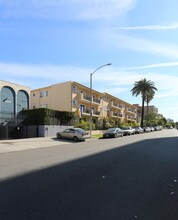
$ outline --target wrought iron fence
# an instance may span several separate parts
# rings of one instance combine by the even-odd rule
[[[19,114],[15,114],[12,112],[4,111],[0,111],[0,124],[10,123],[11,124],[18,124],[24,120],[24,116],[22,114],[18,113]]]

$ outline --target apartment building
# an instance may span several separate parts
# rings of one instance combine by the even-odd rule
[[[112,94],[104,93],[104,97],[103,101],[104,111],[106,107],[106,111],[107,110],[105,115],[106,119],[107,117],[108,119],[109,124],[111,119],[116,126],[119,122],[136,122],[137,116],[137,114],[136,107],[118,98],[111,95]]]
[[[15,118],[22,109],[27,109],[29,108],[30,92],[30,88],[25,86],[20,85],[13,83],[1,80],[0,81],[0,123],[4,123],[11,120],[11,119]]]
[[[153,105],[149,105],[151,106],[144,106],[144,115],[146,116],[148,114],[155,113],[153,114],[158,114],[158,108]]]
[[[78,83],[74,81],[70,81],[61,83],[42,88],[36,89],[31,91],[31,108],[40,108],[44,107],[56,110],[63,111],[70,111],[75,112],[75,120],[78,121],[82,120],[89,121],[90,119],[90,88]],[[119,121],[125,121],[136,122],[136,109],[134,106],[107,93],[101,93],[95,90],[92,90],[92,117],[93,123],[98,125],[102,125],[104,117],[109,124],[113,120],[116,125]]]

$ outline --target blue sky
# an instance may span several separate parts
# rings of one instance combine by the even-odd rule
[[[149,105],[155,105],[166,118],[171,118],[178,122],[178,12],[178,2],[175,0],[143,0],[63,0],[0,0],[0,79],[28,86],[33,89],[70,80],[89,86],[89,76],[96,68],[111,61],[112,65],[105,67],[97,71],[93,76],[93,88],[101,92],[107,92],[132,104],[137,103],[141,104],[141,97],[133,97],[130,91],[135,81],[145,78],[154,82],[158,90],[153,100]]]

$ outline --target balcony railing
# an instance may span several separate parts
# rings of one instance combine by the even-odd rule
[[[83,109],[83,114],[90,114],[90,109]]]
[[[95,115],[99,116],[100,114],[100,112],[98,111],[93,111],[93,115]]]
[[[83,114],[88,114],[86,115],[90,114],[90,109],[83,109]],[[101,112],[92,110],[92,115],[96,115],[99,116],[101,114],[99,113]]]
[[[100,104],[101,101],[99,99],[93,98],[93,102],[99,104]]]
[[[122,116],[122,114],[113,112],[112,116],[113,114],[113,117],[117,117],[121,118]]]
[[[84,95],[83,94],[83,99],[89,101],[90,101],[90,96]]]
[[[136,118],[135,117],[127,116],[127,119],[130,120],[136,120]]]
[[[122,105],[118,104],[117,104],[113,102],[112,105],[112,107],[119,108],[117,109],[122,109],[124,107]]]
[[[136,113],[135,110],[128,108],[127,107],[127,111],[135,114]]]

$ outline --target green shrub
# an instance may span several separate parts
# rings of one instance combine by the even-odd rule
[[[35,109],[23,110],[22,113],[25,117],[25,119],[23,123],[26,125],[43,125],[58,124],[62,125],[63,124],[68,124],[74,117],[74,113],[70,112],[63,111],[59,111],[45,108],[37,108],[39,109]]]

